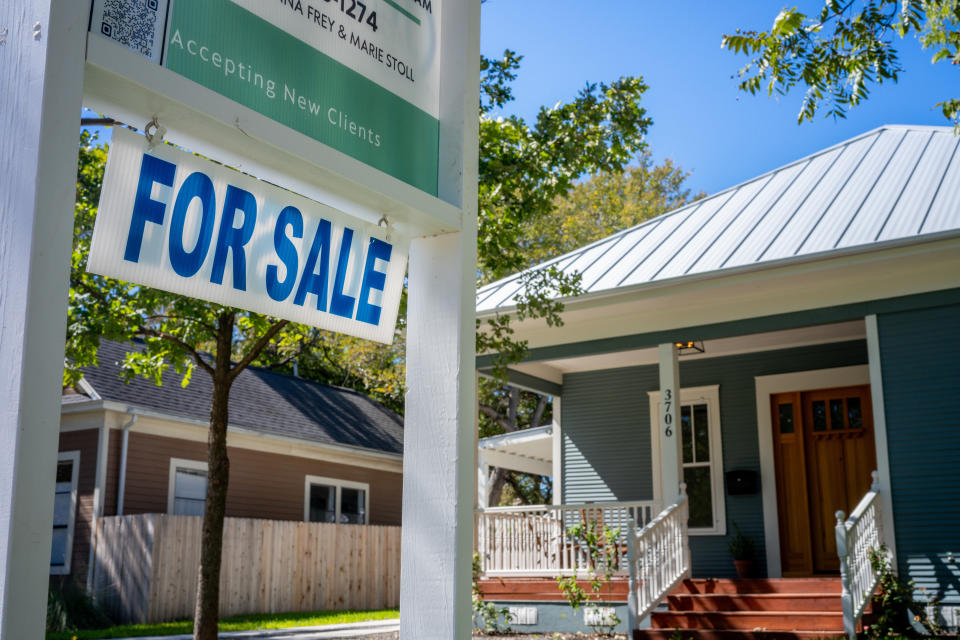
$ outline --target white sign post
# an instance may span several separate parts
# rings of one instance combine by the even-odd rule
[[[0,639],[42,639],[45,627],[47,591],[49,578],[66,311],[83,67],[82,53],[89,12],[87,3],[74,0],[22,0],[0,3],[0,173],[0,371],[0,530]]]

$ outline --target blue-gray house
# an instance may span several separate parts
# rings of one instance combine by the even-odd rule
[[[755,543],[755,576],[788,589],[825,584],[838,602],[830,624],[807,630],[836,631],[842,610],[855,620],[873,578],[865,559],[868,548],[885,541],[897,572],[943,602],[945,623],[956,627],[960,611],[960,141],[949,128],[887,125],[537,266],[581,273],[583,294],[565,301],[564,326],[552,328],[537,320],[514,323],[518,338],[529,340],[529,354],[509,372],[515,384],[553,396],[555,423],[525,438],[520,434],[481,444],[481,463],[552,471],[556,505],[531,509],[480,509],[477,539],[489,584],[517,584],[497,591],[501,600],[539,601],[533,580],[577,568],[576,549],[564,541],[564,524],[589,515],[631,530],[623,552],[631,556],[631,587],[618,586],[632,625],[686,578],[735,578],[729,543],[737,527]],[[511,313],[524,276],[520,274],[483,287],[476,296],[479,318]],[[661,612],[663,626],[724,628],[722,619]],[[654,542],[642,537],[651,522],[674,529]],[[481,373],[493,363],[490,354],[477,357]],[[748,623],[772,630],[776,621]]]

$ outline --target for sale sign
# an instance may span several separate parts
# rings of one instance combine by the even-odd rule
[[[440,0],[95,0],[91,29],[134,50],[208,89],[433,195],[437,195],[439,139],[440,49]]]
[[[407,260],[408,242],[385,235],[387,230],[218,164],[160,143],[151,149],[144,137],[119,127],[113,134],[88,263],[90,272],[380,342],[392,342]]]

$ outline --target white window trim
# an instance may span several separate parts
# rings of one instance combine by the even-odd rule
[[[310,485],[317,484],[332,486],[336,486],[336,493],[335,497],[336,503],[335,516],[336,524],[340,524],[341,506],[341,492],[342,488],[359,489],[364,490],[365,502],[364,508],[365,512],[365,525],[369,525],[371,519],[370,506],[370,493],[369,484],[367,483],[310,475],[306,475],[304,487],[304,504],[303,521],[309,522],[310,504]]]
[[[58,464],[62,461],[72,461],[70,512],[68,522],[65,555],[65,562],[63,566],[50,566],[50,575],[69,575],[71,571],[71,566],[73,550],[73,540],[75,525],[77,507],[78,491],[78,479],[80,455],[80,450],[58,452]]]
[[[719,384],[699,387],[680,388],[680,405],[703,403],[707,405],[709,424],[711,483],[714,509],[714,527],[705,527],[689,528],[689,535],[726,535],[725,495],[719,393]],[[659,429],[651,427],[651,448],[654,500],[663,500],[661,470],[661,442]],[[648,391],[650,410],[650,425],[659,425],[660,399],[660,391]],[[677,437],[677,455],[680,459],[681,437]],[[678,462],[678,468],[682,471],[682,458]]]
[[[174,511],[175,497],[175,493],[176,471],[178,468],[208,472],[208,464],[203,461],[175,458],[170,458],[168,481],[167,513],[173,515]]]

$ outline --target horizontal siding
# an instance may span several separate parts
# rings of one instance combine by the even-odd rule
[[[956,500],[960,492],[960,334],[960,304],[935,308],[879,315],[878,322],[899,570],[930,595],[938,595],[946,602],[960,603],[960,509]],[[955,559],[951,564],[948,553]]]
[[[302,520],[305,476],[312,475],[368,483],[370,487],[370,525],[400,525],[402,474],[291,456],[267,453],[229,446],[230,472],[226,510],[226,517]],[[125,514],[166,513],[170,458],[206,461],[206,443],[133,432],[130,437],[128,456],[128,476],[125,491]]]
[[[564,375],[562,424],[563,442],[563,494],[565,502],[596,500],[639,500],[652,498],[652,472],[648,391],[658,389],[658,366],[651,365]],[[680,387],[720,385],[721,433],[724,471],[739,469],[760,471],[754,377],[799,371],[863,364],[867,362],[865,341],[846,342],[699,360],[680,359]],[[750,496],[725,496],[728,532],[734,520],[747,536],[754,538],[760,571],[765,571],[762,500],[759,492]],[[693,573],[699,577],[734,577],[727,536],[696,536],[691,538]]]

